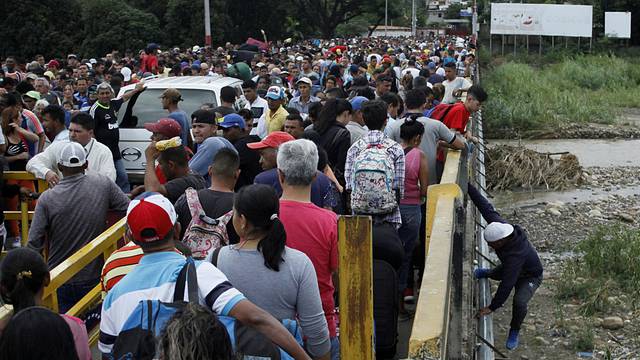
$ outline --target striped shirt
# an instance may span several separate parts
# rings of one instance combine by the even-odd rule
[[[140,246],[136,245],[132,242],[129,243],[117,250],[108,258],[103,267],[101,275],[101,287],[102,285],[103,297],[107,293],[126,275],[131,272],[136,265],[137,265],[144,254]]]
[[[100,326],[100,337],[98,347],[101,352],[105,354],[110,353],[117,337],[129,317],[141,300],[158,300],[168,303],[173,302],[173,295],[178,275],[185,263],[185,257],[169,250],[145,255],[140,259],[139,263],[108,292],[103,302]],[[199,291],[199,303],[208,307],[219,315],[229,315],[229,313],[237,303],[245,299],[243,295],[231,285],[224,274],[209,262],[196,261],[196,269]]]

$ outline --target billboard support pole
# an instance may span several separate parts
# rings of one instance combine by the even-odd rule
[[[580,52],[581,39],[582,38],[578,37],[578,52]]]
[[[569,48],[568,47],[568,37],[565,36],[565,49]]]
[[[504,49],[505,35],[502,35],[502,56],[504,56]]]
[[[555,38],[552,34],[551,38],[552,42],[552,49],[555,49]]]
[[[529,35],[527,35],[526,38],[526,43],[527,55],[529,55]]]
[[[493,55],[492,48],[492,36],[490,33],[489,39],[490,55],[491,56]]]
[[[543,55],[542,54],[542,42],[543,38],[542,35],[539,35],[539,56]]]
[[[516,56],[516,49],[517,35],[514,35],[514,56]]]
[[[590,37],[589,44],[589,53],[593,52],[592,51],[592,37]]]

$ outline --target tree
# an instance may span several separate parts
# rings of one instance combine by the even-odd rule
[[[81,9],[77,0],[50,0],[46,2],[33,0],[24,0],[11,6],[4,6],[4,12],[0,23],[0,27],[4,30],[0,34],[0,55],[4,57],[8,55],[24,56],[29,58],[37,54],[41,54],[48,58],[56,56],[63,57],[72,51],[77,50],[77,45],[82,36]]]
[[[346,22],[363,13],[363,6],[371,1],[364,0],[293,0],[297,6],[299,16],[305,20],[310,26],[319,29],[324,38],[330,38],[334,36],[337,26]]]
[[[444,16],[445,19],[456,19],[460,18],[460,12],[463,8],[463,6],[459,4],[455,3],[453,3],[449,5],[449,6],[446,10]]]
[[[171,46],[190,47],[196,45],[204,45],[205,36],[204,29],[204,9],[202,1],[186,0],[168,0],[165,16],[164,40],[166,44]],[[216,0],[210,0],[210,10],[212,26],[211,29],[213,42],[217,44],[222,44],[228,38],[227,34],[232,33],[237,26],[236,24],[241,24],[243,20],[236,18],[236,22],[232,22],[228,15],[228,1]]]
[[[129,49],[134,50],[145,48],[147,43],[160,41],[159,21],[154,15],[134,8],[120,0],[92,0],[86,2],[83,14],[84,26],[82,46],[83,53],[91,57],[100,56],[114,49],[123,50]]]

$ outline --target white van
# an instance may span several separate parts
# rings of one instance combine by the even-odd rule
[[[123,104],[118,113],[118,121],[120,128],[120,149],[123,161],[131,183],[143,183],[146,162],[145,157],[145,150],[150,141],[151,133],[144,128],[144,124],[168,117],[167,111],[162,108],[160,97],[163,91],[168,88],[177,88],[181,93],[183,101],[178,104],[179,108],[187,113],[190,122],[190,115],[204,104],[209,104],[213,107],[220,105],[220,91],[222,87],[229,86],[236,88],[237,94],[242,95],[242,79],[218,76],[193,76],[158,78],[145,80],[146,90]],[[131,84],[120,89],[118,97],[134,89],[135,84]]]

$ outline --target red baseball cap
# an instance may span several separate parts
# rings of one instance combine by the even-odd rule
[[[53,67],[57,69],[61,66],[60,65],[58,61],[54,59],[52,59],[45,65],[48,67]]]
[[[173,227],[177,220],[177,215],[173,206],[169,200],[161,194],[154,192],[145,192],[129,203],[126,220],[128,228],[128,235],[136,242],[148,243],[164,239]]]
[[[261,141],[260,142],[248,143],[247,147],[254,150],[258,150],[268,148],[278,148],[280,145],[289,141],[296,140],[293,136],[288,133],[280,131],[274,131]]]
[[[145,123],[144,126],[148,131],[161,134],[170,138],[176,137],[181,135],[181,128],[180,124],[176,121],[172,119],[168,118],[163,118],[154,123]]]

